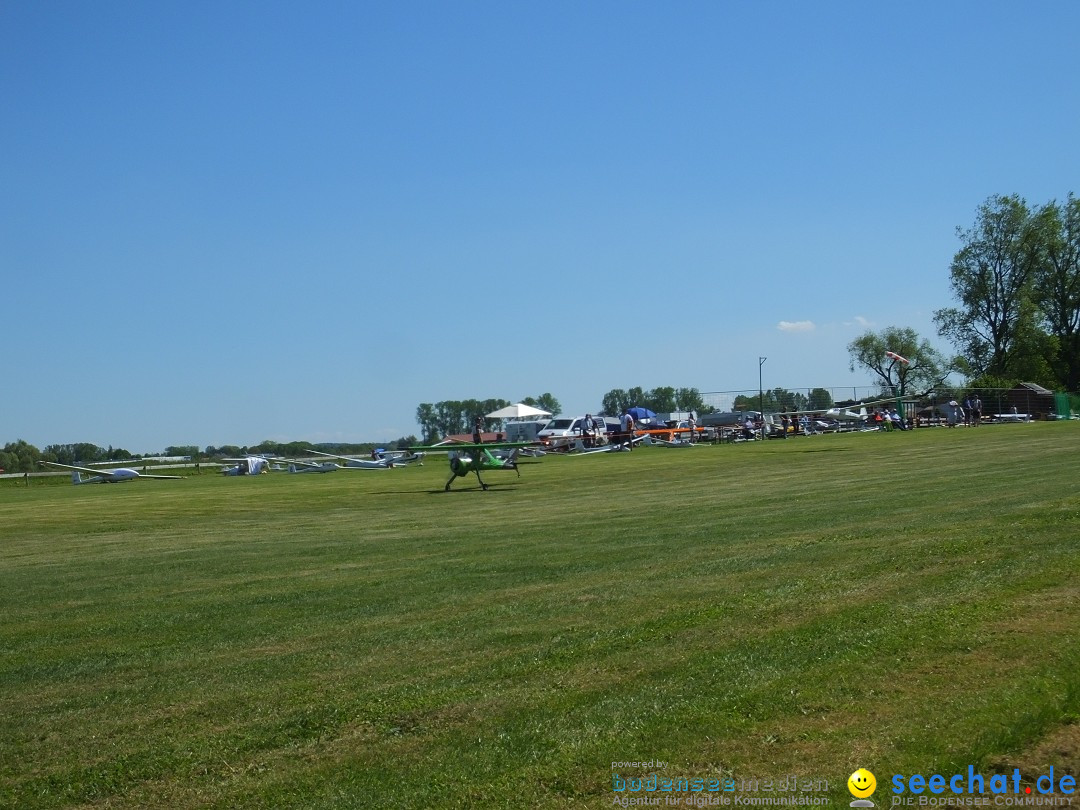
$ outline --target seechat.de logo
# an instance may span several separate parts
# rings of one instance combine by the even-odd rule
[[[997,774],[987,777],[974,771],[974,767],[969,765],[966,775],[961,773],[950,775],[933,774],[927,777],[921,774],[906,775],[897,774],[892,777],[893,804],[914,804],[914,798],[904,795],[910,793],[922,798],[921,794],[930,793],[929,802],[920,800],[919,804],[934,803],[933,795],[992,794],[996,805],[1022,805],[1035,802],[1037,797],[1032,796],[1032,787],[1022,785],[1020,770],[1015,768],[1011,774]],[[1054,766],[1050,766],[1048,773],[1039,776],[1035,781],[1036,796],[1057,792],[1069,796],[1075,792],[1076,778],[1065,773],[1055,778]],[[1019,800],[1014,800],[1010,797],[1023,797]]]

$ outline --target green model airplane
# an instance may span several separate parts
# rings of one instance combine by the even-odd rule
[[[494,443],[444,445],[409,448],[409,452],[448,452],[450,467],[452,474],[443,491],[449,491],[451,484],[456,477],[464,477],[474,472],[482,488],[486,490],[489,486],[482,479],[480,475],[481,470],[515,470],[520,475],[517,465],[517,457],[522,448],[540,446],[535,442],[492,442]],[[496,457],[491,450],[512,449],[511,453],[505,458]]]

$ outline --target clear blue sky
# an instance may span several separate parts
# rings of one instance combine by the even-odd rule
[[[989,195],[1017,193],[1038,205],[1080,189],[1080,2],[400,2],[37,2],[0,4],[0,268],[3,281],[4,389],[0,399],[0,443],[22,438],[37,445],[86,441],[146,453],[181,444],[386,440],[418,432],[414,410],[421,401],[555,394],[567,412],[595,411],[610,388],[692,386],[704,391],[756,390],[761,355],[765,387],[853,386],[870,380],[848,369],[847,343],[869,329],[908,325],[946,351],[932,324],[933,310],[950,305],[947,267],[978,207]]]

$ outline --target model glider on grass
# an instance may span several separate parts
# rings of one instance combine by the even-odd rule
[[[360,458],[353,456],[340,455],[311,450],[312,454],[341,460],[345,469],[364,469],[371,470],[388,469],[398,466],[404,466],[416,462],[423,463],[424,454],[399,451],[387,451],[377,450],[373,453],[371,458]]]
[[[274,459],[275,463],[287,465],[287,472],[291,474],[310,473],[325,473],[332,472],[343,468],[335,462],[327,461],[318,463],[293,459]]]
[[[95,469],[73,465],[69,465],[56,462],[45,461],[41,463],[51,466],[72,470],[72,483],[75,485],[93,483],[117,483],[140,479],[181,479],[183,476],[169,475],[158,475],[142,473],[130,468],[119,468],[108,470]],[[87,477],[81,477],[85,473]]]

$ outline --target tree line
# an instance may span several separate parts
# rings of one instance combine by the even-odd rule
[[[513,404],[503,399],[468,400],[450,400],[433,403],[422,403],[417,407],[416,416],[425,443],[437,441],[449,435],[470,434],[478,419],[485,424],[487,414]],[[647,391],[638,386],[628,389],[613,389],[603,396],[600,407],[595,411],[596,415],[617,416],[630,407],[645,407],[657,413],[684,411],[707,413],[714,409],[705,405],[697,388],[658,387]],[[546,393],[536,397],[527,397],[519,401],[558,416],[562,411],[561,404],[552,394]]]
[[[977,210],[975,223],[969,228],[956,229],[961,245],[950,263],[949,284],[955,304],[935,311],[933,318],[939,334],[954,346],[958,354],[947,357],[910,329],[891,327],[876,333],[870,331],[849,344],[850,368],[863,368],[875,374],[883,390],[892,393],[926,393],[943,386],[950,373],[961,374],[970,388],[1009,388],[1019,382],[1034,382],[1052,390],[1076,392],[1080,385],[1080,202],[1071,191],[1064,202],[1053,201],[1032,207],[1018,195],[991,195]],[[889,350],[908,360],[907,364],[884,354]]]
[[[416,420],[420,427],[424,443],[434,442],[450,435],[471,434],[478,420],[483,424],[486,420],[486,414],[496,411],[513,403],[500,397],[481,400],[474,399],[441,401],[436,403],[421,403],[416,409]],[[525,397],[518,402],[555,414],[561,412],[561,403],[550,393],[545,393],[535,397]]]
[[[646,391],[639,387],[633,387],[629,389],[612,389],[602,397],[599,415],[618,416],[630,407],[644,407],[657,413],[684,412],[707,413],[713,410],[710,406],[705,405],[697,388],[659,387]]]
[[[284,443],[267,440],[252,446],[208,446],[203,450],[196,446],[167,446],[161,455],[172,457],[188,457],[195,461],[209,461],[253,455],[287,458],[310,455],[313,450],[343,455],[368,455],[376,446],[402,449],[420,444],[415,435],[401,437],[391,442],[335,443],[314,443],[302,441]],[[120,448],[103,448],[92,443],[80,443],[48,445],[42,450],[20,439],[6,444],[0,451],[0,471],[8,473],[36,472],[41,470],[40,463],[47,461],[80,466],[104,462],[136,462],[143,458]]]
[[[733,403],[733,411],[759,411],[764,412],[819,410],[824,411],[833,407],[835,402],[829,389],[819,388],[812,389],[806,394],[791,391],[778,387],[761,392],[757,395],[750,394],[736,396]]]

